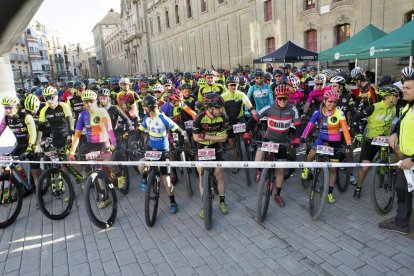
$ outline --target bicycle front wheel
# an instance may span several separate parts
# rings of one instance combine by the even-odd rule
[[[392,208],[394,201],[395,196],[395,192],[396,172],[393,172],[390,167],[375,167],[374,176],[374,180],[371,186],[371,199],[373,203],[375,210],[380,214],[387,214]],[[384,160],[378,160],[374,163],[382,163],[384,164],[389,163]]]
[[[204,220],[205,228],[209,231],[212,227],[212,205],[214,197],[213,187],[213,179],[211,178],[215,177],[209,172],[210,171],[206,169],[204,170],[203,181],[203,192],[202,197],[204,213]]]
[[[145,217],[146,225],[151,228],[154,224],[156,219],[160,192],[160,178],[158,174],[157,176],[157,170],[159,169],[152,168],[149,172],[147,180],[147,185],[145,197]]]
[[[349,186],[350,182],[350,178],[352,170],[352,168],[342,167],[341,168],[337,168],[337,172],[336,185],[338,189],[341,193],[346,192]],[[347,154],[346,153],[344,158],[341,158],[340,162],[348,162],[349,159]]]
[[[118,189],[123,195],[128,194],[130,188],[130,184],[128,166],[116,166],[115,173],[116,180],[118,184]],[[122,153],[118,150],[117,150],[113,152],[112,156],[112,160],[115,161],[124,161]]]
[[[327,168],[315,168],[314,171],[314,176],[311,188],[309,199],[309,209],[310,215],[313,220],[319,219],[322,213],[326,200],[328,192],[328,186],[329,172]]]
[[[42,173],[39,179],[39,183],[36,191],[36,195],[41,212],[50,219],[55,220],[60,220],[68,216],[72,208],[75,195],[73,186],[68,176],[58,168],[51,167]]]
[[[117,212],[117,199],[115,190],[113,184],[111,184],[106,176],[103,171],[98,171],[90,174],[86,181],[86,184],[84,198],[84,202],[86,211],[89,218],[94,225],[102,229],[106,229],[112,226],[116,218]]]
[[[261,175],[260,182],[258,186],[258,192],[257,209],[256,213],[257,221],[258,223],[262,223],[265,219],[267,214],[270,198],[272,194],[273,190],[272,177],[273,179],[273,173],[270,172],[268,168],[264,168]],[[270,169],[273,170],[275,169]]]
[[[2,190],[0,192],[0,229],[4,229],[10,225],[15,221],[21,210],[23,201],[22,185],[13,178],[10,180],[3,180],[0,182]],[[8,186],[6,188],[6,181]]]

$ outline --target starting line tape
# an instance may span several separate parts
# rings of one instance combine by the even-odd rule
[[[13,161],[14,163],[29,164],[60,164],[83,165],[94,165],[125,166],[149,166],[172,167],[188,167],[193,168],[197,167],[210,168],[215,168],[219,167],[224,168],[340,168],[363,167],[373,167],[394,166],[398,166],[398,163],[389,164],[375,163],[350,163],[328,162],[298,162],[276,161],[61,161],[57,162],[53,161]]]

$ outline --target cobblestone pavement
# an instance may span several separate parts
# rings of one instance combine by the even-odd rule
[[[218,212],[218,199],[214,202],[213,229],[207,232],[197,214],[202,203],[198,194],[188,199],[183,181],[176,186],[176,199],[179,205],[179,212],[175,215],[169,214],[169,206],[166,194],[162,193],[159,212],[155,226],[147,229],[144,218],[144,194],[138,190],[139,176],[133,178],[131,190],[127,197],[118,193],[119,203],[118,217],[113,227],[103,232],[91,224],[86,214],[80,189],[76,187],[76,202],[70,215],[64,221],[52,221],[43,216],[35,207],[35,199],[30,196],[24,200],[22,211],[14,224],[4,230],[0,230],[0,275],[157,275],[316,275],[414,275],[414,243],[402,235],[381,231],[376,224],[385,218],[377,214],[370,201],[367,184],[359,201],[352,199],[353,186],[344,195],[335,190],[336,204],[326,206],[320,221],[312,221],[308,214],[308,191],[302,188],[297,174],[290,178],[281,194],[287,203],[283,209],[271,202],[267,219],[262,226],[256,223],[255,216],[257,184],[248,187],[243,182],[243,172],[235,176],[229,172],[225,175],[227,187],[226,199],[230,212],[226,216]],[[393,209],[387,218],[396,213]]]

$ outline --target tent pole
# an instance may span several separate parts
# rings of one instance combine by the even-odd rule
[[[409,67],[412,68],[413,66],[412,67],[413,60],[413,56],[410,56],[409,61]]]
[[[378,83],[378,58],[376,58],[375,61],[375,83]]]
[[[320,62],[318,60],[317,67],[317,74],[319,74],[319,70]]]
[[[357,67],[358,59],[356,57],[355,62],[355,67]]]

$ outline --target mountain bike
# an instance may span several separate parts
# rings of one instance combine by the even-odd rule
[[[236,142],[237,160],[241,162],[244,158],[243,157],[243,153],[245,153],[246,157],[245,159],[248,160],[248,152],[247,148],[248,146],[243,140],[242,136],[245,132],[246,128],[246,124],[244,123],[237,123],[239,124],[232,125],[233,131],[236,137]],[[248,187],[249,186],[251,185],[250,170],[249,168],[244,168],[246,182]],[[242,148],[244,144],[245,149],[243,152]]]

